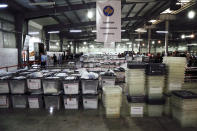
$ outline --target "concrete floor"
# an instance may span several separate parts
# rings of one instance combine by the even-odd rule
[[[183,128],[175,121],[170,118],[166,117],[155,117],[131,118],[129,115],[128,105],[126,103],[124,97],[123,101],[123,105],[121,109],[121,117],[118,119],[109,119],[105,118],[104,112],[104,108],[100,105],[98,110],[63,110],[55,111],[52,115],[46,110],[42,109],[42,110],[12,109],[9,110],[5,109],[0,109],[0,131],[197,131],[197,128]]]
[[[82,110],[84,109],[76,110],[65,110],[63,109],[56,111],[51,115],[48,110],[40,109],[42,110],[19,109],[0,109],[0,131],[197,131],[197,128],[182,128],[176,121],[171,118],[165,116],[159,117],[151,117],[135,118],[131,118],[129,112],[129,107],[124,94],[123,97],[123,103],[121,109],[121,117],[118,119],[107,119],[105,116],[105,112],[103,107],[100,102],[98,110]],[[124,92],[128,92],[123,87]]]

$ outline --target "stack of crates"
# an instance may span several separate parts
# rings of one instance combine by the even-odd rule
[[[122,88],[118,86],[113,86],[113,85],[111,86],[107,86],[103,87],[103,95],[102,100],[105,108],[105,112],[107,113],[105,113],[107,118],[119,118],[120,116],[120,110],[122,103]]]
[[[61,94],[61,87],[60,78],[58,77],[52,76],[48,76],[50,77],[46,77],[42,79],[43,90],[44,94],[44,99],[45,107],[46,109],[50,109],[52,108],[58,110],[60,109],[60,105],[61,101],[60,102]]]
[[[181,90],[183,91],[173,91],[172,94],[171,102],[172,106],[172,115],[174,119],[178,121],[179,124],[183,127],[196,127],[197,125],[197,94],[189,91]]]
[[[1,76],[0,79],[0,108],[9,108],[10,106],[10,99],[9,92],[10,94],[9,83],[9,78],[10,80],[11,76]]]
[[[147,103],[148,103],[147,108],[147,115],[151,117],[158,117],[162,115],[163,111],[162,112],[163,108],[164,101],[163,92],[165,85],[165,64],[155,63],[151,63],[147,65],[146,69],[146,73],[147,85],[146,89]]]
[[[69,76],[67,77],[62,80],[62,84],[64,92],[63,100],[64,102],[64,108],[67,109],[79,109],[79,105],[80,91],[79,85],[80,83],[79,78],[75,76]]]
[[[115,74],[110,73],[106,72],[105,73],[101,75],[101,87],[110,86],[115,86],[115,82],[116,78]]]
[[[125,81],[125,69],[123,68],[118,68],[114,70],[116,74],[116,77],[115,82],[118,83],[124,83]]]
[[[11,78],[9,82],[10,86],[10,90],[12,95],[12,104],[13,108],[27,108],[27,97],[26,92],[27,94],[26,78],[25,76],[16,76],[12,78]]]
[[[43,99],[42,97],[43,93],[42,86],[42,82],[43,74],[40,72],[35,72],[33,73],[29,75],[28,74],[27,80],[28,100],[28,104],[30,109],[36,109],[43,108]]]
[[[134,65],[135,64],[129,65],[131,64],[128,64],[128,68],[127,73],[126,82],[128,90],[128,94],[130,94],[127,96],[130,106],[129,108],[131,117],[140,117],[144,116],[145,110],[145,68],[144,63],[140,64],[144,66],[139,66],[140,65],[138,64]]]
[[[97,79],[82,79],[81,82],[82,87],[83,103],[83,108],[86,109],[97,109],[98,107],[98,88],[99,80]]]

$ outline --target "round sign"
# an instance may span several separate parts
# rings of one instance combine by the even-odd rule
[[[105,6],[103,10],[104,14],[104,15],[108,16],[112,16],[114,12],[114,10],[112,6]]]

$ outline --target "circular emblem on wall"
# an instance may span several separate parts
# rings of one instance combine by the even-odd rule
[[[103,10],[105,16],[112,16],[114,12],[114,10],[112,6],[105,6]]]

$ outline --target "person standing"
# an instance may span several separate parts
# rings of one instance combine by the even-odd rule
[[[53,54],[53,55],[54,67],[57,63],[57,58],[55,54]]]
[[[46,66],[47,56],[45,54],[41,53],[41,68],[46,68]]]

